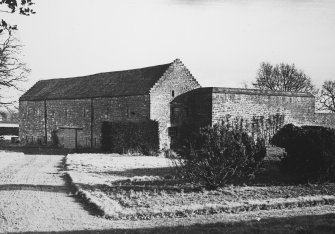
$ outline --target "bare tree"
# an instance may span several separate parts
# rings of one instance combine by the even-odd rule
[[[327,111],[335,113],[335,81],[325,81],[322,86],[322,88],[318,95],[317,100],[318,108],[316,109],[323,111]]]
[[[4,96],[4,91],[6,88],[8,95],[11,89],[20,90],[20,84],[27,79],[26,78],[30,71],[27,67],[25,63],[20,60],[21,45],[18,44],[18,40],[14,38],[12,31],[7,28],[0,34],[0,106],[9,105],[13,104],[13,101],[4,101],[4,98],[9,98]]]
[[[294,64],[291,65],[282,63],[274,66],[267,62],[262,62],[256,76],[256,82],[252,84],[255,88],[269,90],[285,91],[294,92],[309,92],[315,94],[316,90],[310,79],[303,71],[296,68]]]
[[[0,0],[0,12],[3,13],[13,14],[18,13],[18,14],[28,16],[32,14],[35,14],[35,11],[30,7],[34,4],[32,0]],[[14,30],[18,29],[17,28],[17,26],[8,24],[3,18],[0,22],[0,32],[1,34],[4,29]]]

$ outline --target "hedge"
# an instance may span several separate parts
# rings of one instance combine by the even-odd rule
[[[135,122],[133,121],[125,121],[103,122],[102,127],[102,148],[105,152],[109,152],[122,154],[127,153],[137,153],[145,155],[149,155],[156,154],[159,149],[158,121],[148,120]]]
[[[285,148],[286,154],[282,160],[282,169],[283,171],[295,176],[296,180],[309,181],[335,181],[335,130],[330,128],[315,126],[306,126],[298,127],[291,124],[286,125],[275,134],[271,141],[271,143],[279,147]]]

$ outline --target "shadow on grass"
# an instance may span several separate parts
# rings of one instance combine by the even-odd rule
[[[128,169],[124,171],[111,171],[99,172],[98,174],[114,175],[121,176],[131,177],[138,176],[159,176],[164,178],[166,177],[170,178],[171,176],[175,174],[175,170],[171,167],[162,167],[160,168],[142,168]]]
[[[301,234],[306,233],[335,233],[335,214],[327,214],[323,215],[311,215],[291,217],[262,219],[259,221],[256,220],[236,222],[220,222],[208,224],[201,224],[203,223],[188,225],[186,224],[181,226],[168,227],[164,226],[148,228],[120,229],[96,230],[82,230],[70,231],[52,232],[55,233],[129,233],[175,233],[173,234],[182,233],[271,233],[269,234],[278,233],[283,233],[287,234],[292,233],[297,233]],[[50,233],[48,232],[35,232],[38,233]],[[130,221],[129,225],[133,226]],[[156,221],[153,221],[154,224]]]
[[[201,186],[192,186],[191,185],[192,189],[190,189],[190,184],[183,179],[178,174],[176,169],[171,167],[166,167],[162,168],[142,168],[130,169],[123,171],[115,171],[99,172],[96,174],[115,175],[115,176],[130,177],[127,179],[121,179],[112,183],[115,185],[124,186],[130,185],[137,186],[159,186],[157,187],[166,186],[180,186],[182,190],[198,191]],[[243,186],[247,185],[250,186],[283,186],[296,185],[301,184],[297,181],[292,176],[286,175],[280,171],[280,161],[265,161],[262,170],[256,175],[255,179],[251,180],[241,179],[237,179],[231,182],[230,185]],[[152,176],[157,176],[162,178],[160,179],[152,179],[148,178],[146,181],[145,177],[149,177]],[[132,178],[134,177],[143,177],[143,180],[141,182],[141,178]]]
[[[79,184],[78,185],[85,189],[91,190],[100,189],[104,191],[113,192],[116,190],[131,191],[129,190],[138,191],[151,191],[158,192],[163,191],[169,193],[183,192],[187,193],[194,192],[198,192],[204,190],[204,186],[198,185],[193,185],[182,178],[176,173],[176,169],[169,167],[165,167],[163,168],[142,168],[130,169],[123,171],[92,172],[93,173],[113,176],[128,177],[115,180],[111,185],[97,184],[95,185]],[[258,174],[254,180],[247,181],[244,179],[236,180],[227,185],[228,188],[231,185],[245,187],[243,186],[264,187],[283,186],[287,190],[287,186],[301,186],[304,188],[309,185],[299,183],[293,178],[282,173],[279,169],[280,161],[267,161],[264,165],[263,170]],[[319,185],[320,189],[321,189],[325,186]],[[161,178],[153,178],[157,176]],[[314,190],[319,188],[314,187]],[[296,190],[290,189],[294,192]]]
[[[107,191],[105,190],[121,189],[125,191],[133,190],[136,191],[156,191],[175,192],[179,192],[182,190],[186,192],[200,191],[200,188],[196,188],[178,176],[174,168],[170,167],[163,167],[161,168],[142,168],[130,169],[123,171],[97,172],[90,172],[96,174],[101,174],[113,176],[128,177],[127,179],[122,179],[113,181],[112,186],[105,185],[101,184],[92,185],[82,184],[77,184],[86,189],[93,190],[97,188]]]

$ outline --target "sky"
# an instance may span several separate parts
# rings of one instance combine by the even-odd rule
[[[181,59],[202,86],[231,87],[242,87],[243,82],[251,83],[255,78],[260,63],[266,61],[274,64],[281,63],[293,63],[307,74],[317,86],[321,86],[324,80],[335,80],[335,1],[331,0],[98,0],[94,1],[88,0],[35,0],[34,10],[38,13],[30,17],[2,14],[0,18],[4,18],[12,24],[17,24],[19,29],[16,35],[24,46],[22,52],[24,60],[32,71],[25,86],[28,90],[37,80],[71,77],[111,71],[124,70],[168,63],[177,58]]]

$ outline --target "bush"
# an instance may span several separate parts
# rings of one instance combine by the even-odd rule
[[[138,153],[146,155],[158,154],[157,153],[159,149],[158,123],[158,121],[147,120],[145,121],[134,122],[128,121],[103,122],[102,127],[102,150],[108,152],[124,154],[125,153]]]
[[[279,147],[285,148],[286,153],[282,160],[282,171],[288,173],[295,177],[299,182],[314,181],[335,181],[335,130],[330,128],[315,126],[306,126],[298,127],[291,124],[288,124],[278,131],[271,140],[271,144],[275,145]]]
[[[180,157],[174,161],[181,174],[192,183],[203,185],[208,189],[215,189],[226,184],[236,179],[249,179],[253,178],[266,154],[265,143],[263,139],[257,139],[256,143],[246,132],[239,130],[230,130],[221,124],[217,124],[212,127],[203,127],[196,131],[191,127],[184,127],[182,131],[183,139],[182,146],[178,153]]]

